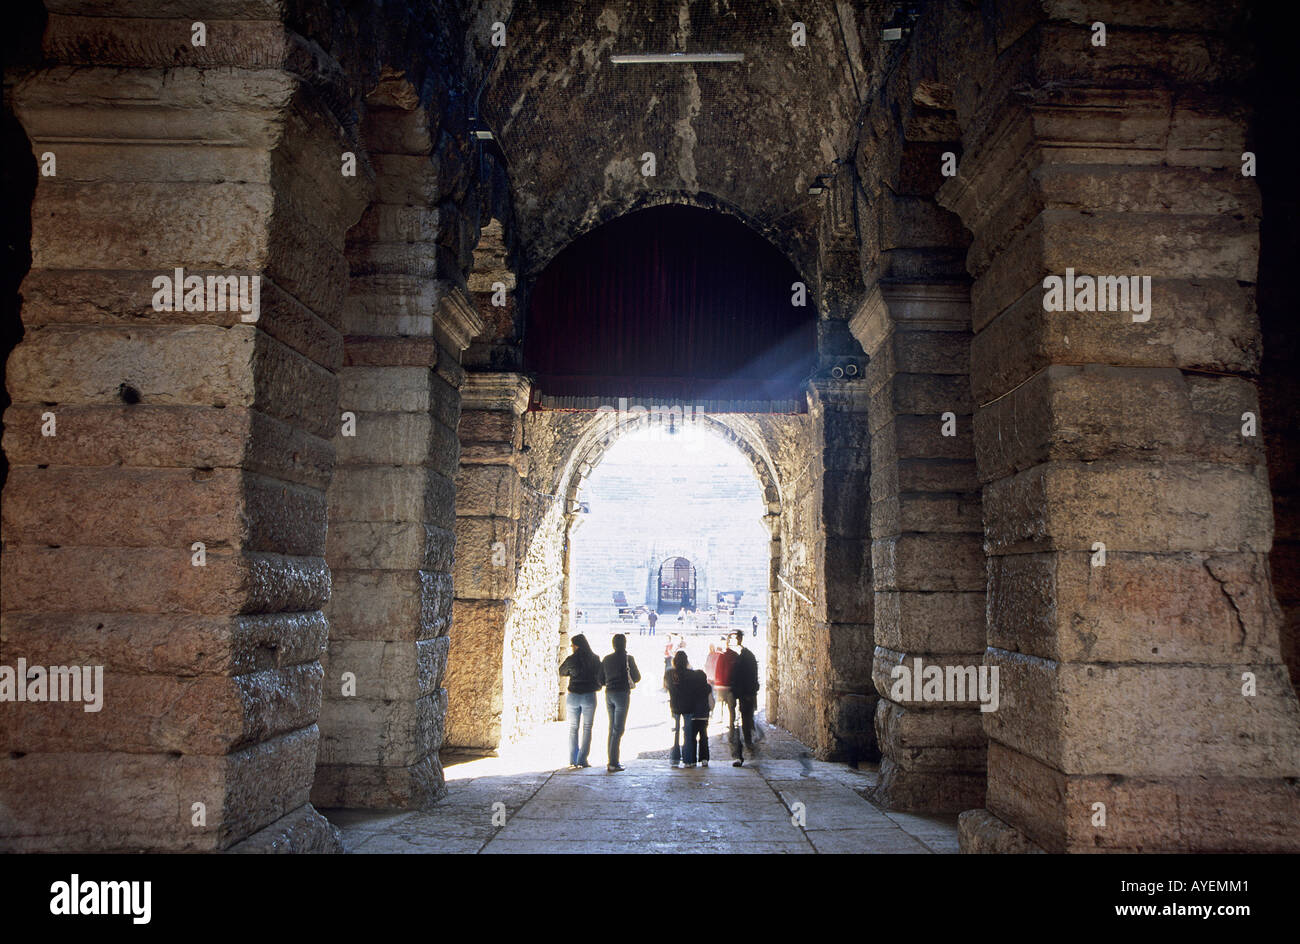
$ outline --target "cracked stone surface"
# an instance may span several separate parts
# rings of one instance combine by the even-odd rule
[[[672,733],[661,691],[637,691],[623,744],[624,772],[606,772],[604,706],[597,711],[589,769],[566,769],[567,727],[560,721],[493,757],[443,754],[449,794],[429,811],[391,813],[344,810],[323,811],[340,830],[348,853],[502,854],[531,853],[957,853],[956,815],[887,813],[861,796],[876,785],[877,770],[814,760],[805,746],[782,729],[760,722],[765,736],[740,769],[732,766],[723,723],[710,723],[711,767],[672,769],[667,762]]]

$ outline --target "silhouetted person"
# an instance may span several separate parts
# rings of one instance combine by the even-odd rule
[[[621,738],[624,732],[629,706],[631,689],[642,679],[634,660],[626,650],[626,635],[617,634],[612,637],[613,652],[602,660],[598,673],[597,680],[605,689],[609,728],[607,747],[607,771],[615,772],[625,769],[619,764]]]
[[[654,636],[656,633],[657,614],[655,611],[651,610],[648,615],[649,635]]]
[[[572,654],[560,665],[559,674],[570,678],[566,698],[566,711],[569,727],[570,768],[589,768],[588,757],[590,749],[596,702],[596,693],[602,685],[598,677],[601,667],[601,662],[591,649],[584,635],[578,634],[571,639]],[[579,744],[579,727],[580,721],[582,729],[581,744]]]
[[[698,759],[706,767],[708,762],[707,730],[710,686],[703,671],[690,669],[687,653],[680,649],[673,657],[673,666],[665,675],[665,685],[669,693],[671,710],[684,730],[685,736],[679,768],[694,768]]]
[[[734,634],[736,640],[735,661],[731,668],[730,677],[731,693],[741,713],[744,748],[753,753],[754,716],[759,686],[757,661],[752,652],[743,646],[744,631],[737,630]],[[732,766],[742,766],[743,754],[738,733],[735,728],[733,712],[730,733],[734,760]]]
[[[757,615],[752,616],[752,629],[754,637],[757,638],[758,634],[758,627],[759,623]]]

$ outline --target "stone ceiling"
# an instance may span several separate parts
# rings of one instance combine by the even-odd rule
[[[853,78],[864,75],[855,5],[821,0],[788,3],[782,0],[575,0],[571,2],[518,2],[509,23],[506,45],[492,61],[491,18],[508,15],[505,2],[482,6],[469,32],[468,59],[491,63],[480,110],[507,158],[525,278],[531,278],[575,236],[630,209],[666,202],[687,202],[734,211],[782,249],[805,275],[814,271],[816,222],[823,198],[807,194],[816,175],[833,173],[836,159],[846,158],[857,108]],[[681,52],[743,52],[742,63],[611,64],[610,54]],[[806,24],[807,46],[795,47],[791,42],[795,22]],[[656,176],[643,176],[642,154],[654,153]]]

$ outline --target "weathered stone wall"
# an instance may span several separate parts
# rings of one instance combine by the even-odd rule
[[[989,745],[987,807],[994,816],[963,819],[963,848],[998,847],[1004,828],[1049,850],[1235,850],[1300,847],[1300,802],[1293,785],[1300,766],[1300,711],[1278,650],[1278,612],[1267,573],[1273,521],[1261,441],[1242,435],[1242,413],[1258,411],[1259,341],[1253,294],[1258,246],[1258,191],[1241,172],[1246,113],[1240,95],[1242,52],[1217,31],[1236,9],[1217,8],[1213,19],[1181,18],[1160,4],[1137,4],[1110,12],[1107,46],[1090,47],[1090,25],[1065,5],[999,6],[1000,18],[982,31],[973,12],[949,3],[912,36],[932,49],[961,37],[967,55],[934,65],[954,90],[963,148],[960,171],[938,193],[971,232],[972,371],[977,469],[983,489],[988,576],[988,663],[1001,669],[1002,705],[983,717]],[[1045,311],[1044,277],[1076,273],[1152,277],[1149,319],[1121,312]],[[1243,673],[1256,679],[1256,692],[1243,691]],[[1097,825],[1096,802],[1107,809],[1106,826]]]
[[[917,678],[910,691],[895,687],[901,671],[913,677],[918,667],[980,666],[985,642],[983,525],[975,462],[971,417],[969,280],[963,267],[969,237],[954,214],[938,206],[933,195],[943,181],[944,154],[960,152],[951,90],[935,80],[916,83],[911,65],[919,54],[908,44],[895,52],[896,68],[878,73],[857,153],[861,272],[867,287],[849,325],[871,360],[867,368],[872,452],[870,490],[876,617],[874,676],[881,698],[875,721],[883,757],[876,799],[891,808],[960,811],[983,803],[986,751],[978,703],[926,699]]]
[[[678,200],[742,216],[807,272],[818,309],[818,366],[807,415],[710,417],[755,463],[772,527],[767,711],[823,756],[865,756],[881,739],[883,802],[911,808],[960,808],[964,850],[1230,851],[1300,849],[1300,706],[1295,697],[1296,581],[1293,337],[1283,274],[1294,253],[1294,184],[1241,175],[1243,151],[1282,167],[1284,113],[1253,114],[1246,4],[1124,3],[1087,16],[1067,0],[935,0],[902,42],[879,41],[892,6],[813,3],[808,48],[785,47],[785,8],[760,5],[772,35],[746,32],[732,5],[582,4],[554,15],[530,6],[511,24],[511,55],[496,60],[486,35],[513,4],[235,4],[195,47],[185,3],[141,0],[108,17],[101,3],[58,0],[35,49],[6,71],[7,100],[35,157],[56,156],[58,174],[36,177],[20,340],[7,362],[0,661],[105,667],[104,710],[35,701],[0,712],[0,847],[15,850],[324,850],[338,845],[312,804],[420,806],[438,795],[443,720],[449,743],[493,749],[554,715],[567,630],[568,516],[612,429],[608,416],[529,414],[519,351],[528,280],[573,236],[635,206]],[[994,712],[889,699],[890,668],[914,658],[998,668],[1001,705]],[[1044,277],[1080,274],[1152,277],[1151,316],[1044,309]],[[261,314],[155,308],[153,279],[175,270],[260,277]],[[689,49],[738,30],[746,65],[614,75],[609,51]],[[496,75],[486,107],[510,165],[477,150],[468,123],[480,80]],[[638,173],[645,149],[660,157],[655,178]],[[809,200],[814,175],[829,175],[827,196]],[[1107,44],[1093,44],[1092,16],[1105,19]],[[489,301],[499,276],[510,295],[504,307]],[[357,176],[339,174],[344,152],[357,155]],[[1254,38],[1286,35],[1258,19]],[[1252,412],[1264,436],[1242,434]]]
[[[503,703],[502,740],[508,742],[527,736],[543,723],[555,720],[560,687],[555,658],[563,622],[565,534],[567,524],[560,499],[523,487],[517,544],[521,550],[515,600],[506,622],[503,674]]]
[[[400,806],[428,796],[437,774],[395,783],[430,759],[440,731],[438,605],[400,619],[414,597],[398,585],[426,564],[435,584],[442,544],[422,528],[450,514],[451,491],[421,503],[419,487],[384,496],[383,464],[409,475],[446,450],[417,430],[455,410],[455,394],[437,390],[422,408],[413,373],[456,384],[458,356],[476,319],[446,310],[451,287],[391,285],[384,304],[377,280],[350,293],[344,235],[373,197],[374,205],[352,234],[377,273],[463,279],[480,218],[462,103],[446,39],[463,35],[463,11],[426,30],[419,50],[404,45],[408,27],[430,16],[415,10],[400,29],[328,8],[266,9],[254,4],[207,23],[206,45],[191,44],[193,16],[170,4],[135,3],[130,18],[103,16],[99,5],[67,2],[48,17],[41,68],[6,72],[10,100],[37,155],[54,151],[58,173],[41,179],[23,317],[29,333],[8,364],[5,453],[22,472],[5,483],[4,612],[0,643],[5,658],[105,665],[105,710],[68,720],[55,704],[4,714],[1,843],[11,848],[296,850],[337,848],[331,831],[308,802],[319,753],[318,802]],[[251,324],[232,311],[156,311],[151,280],[181,265],[188,274],[258,275],[261,316]],[[340,629],[329,670],[357,674],[359,697],[345,706],[331,677],[323,742],[317,733],[331,580],[328,554],[343,587],[330,611]],[[399,121],[361,142],[358,114],[419,109],[440,145],[412,148]],[[430,349],[428,325],[397,310],[416,296],[432,306],[444,354]],[[326,502],[336,447],[345,470],[329,503],[339,526],[326,548]],[[360,421],[356,439],[340,436],[340,377]],[[429,270],[411,270],[425,236],[442,246]],[[59,433],[40,436],[41,414],[53,409]],[[344,154],[357,156],[357,174],[339,173]],[[435,211],[410,204],[450,193]],[[205,543],[203,566],[191,565],[194,541]],[[383,67],[410,56],[412,73]]]
[[[780,508],[779,557],[773,582],[777,630],[768,634],[770,678],[766,703],[768,717],[817,750],[825,746],[823,697],[818,696],[829,686],[825,666],[825,592],[820,576],[824,571],[825,542],[820,519],[822,469],[820,457],[809,434],[806,441],[789,455]],[[806,428],[811,428],[812,420],[806,420]]]
[[[522,414],[528,403],[530,384],[517,373],[473,373],[467,375],[459,431],[461,454],[457,480],[455,590],[447,680],[449,698],[446,741],[451,746],[488,751],[496,750],[503,738],[505,656],[510,618],[515,605],[521,558],[519,522],[521,512]]]
[[[443,784],[437,753],[442,741],[447,695],[442,683],[447,660],[451,611],[455,476],[458,458],[460,353],[480,326],[460,273],[477,230],[479,207],[454,202],[462,181],[444,171],[464,159],[465,144],[440,135],[441,116],[430,116],[407,81],[387,75],[368,96],[362,139],[375,172],[376,196],[347,240],[351,281],[345,311],[345,363],[341,370],[340,425],[335,441],[339,464],[330,487],[329,560],[334,586],[327,612],[331,628],[321,729],[322,749],[312,798],[320,805],[343,807],[406,807],[427,805],[441,796]]]
[[[609,0],[598,4],[519,4],[509,28],[506,51],[493,70],[482,108],[509,159],[524,258],[521,276],[533,278],[559,250],[585,231],[639,206],[682,199],[740,214],[806,272],[815,269],[818,207],[805,196],[816,174],[829,173],[851,132],[853,89],[846,79],[841,22],[856,57],[856,5],[815,0],[796,11],[774,0],[682,5],[678,0]],[[743,52],[744,64],[613,65],[607,59],[614,52],[719,51]],[[794,21],[806,21],[809,43],[798,48],[789,42]],[[646,151],[657,155],[655,175],[643,176],[641,158]],[[771,129],[758,147],[749,131]]]
[[[307,801],[315,766],[329,572],[325,564],[325,488],[331,470],[344,279],[343,235],[364,207],[366,177],[340,180],[337,155],[356,146],[351,131],[301,73],[328,66],[275,22],[228,21],[205,50],[189,47],[190,19],[125,20],[53,14],[44,41],[49,68],[10,77],[13,106],[37,153],[55,152],[58,175],[40,178],[33,210],[33,267],[23,287],[26,336],[9,360],[5,447],[12,469],[4,490],[3,651],[6,662],[103,665],[105,707],[93,715],[72,704],[31,704],[4,712],[0,789],[4,847],[14,849],[191,849],[332,848],[337,841]],[[260,319],[246,324],[235,311],[156,311],[152,279],[181,265],[189,274],[234,272],[261,277]],[[45,412],[55,413],[57,434],[40,435]],[[193,541],[205,544],[204,566],[193,566]]]

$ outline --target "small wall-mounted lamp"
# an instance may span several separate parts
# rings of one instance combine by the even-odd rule
[[[811,195],[819,195],[824,193],[833,177],[833,175],[818,175],[809,187],[808,192]]]

